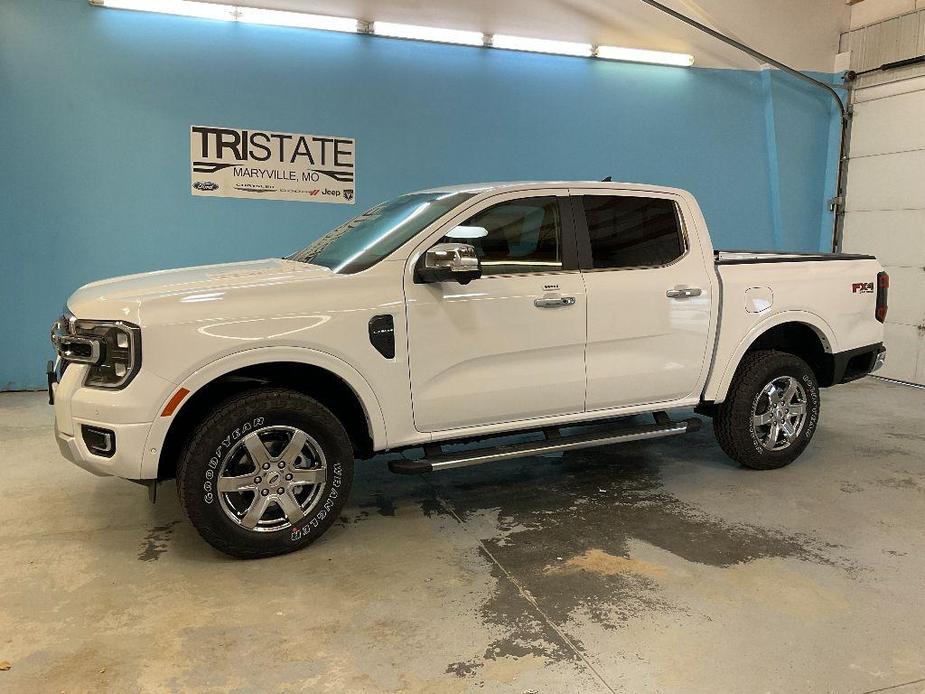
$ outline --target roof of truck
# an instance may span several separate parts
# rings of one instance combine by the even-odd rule
[[[669,187],[627,182],[579,181],[559,181],[522,181],[475,183],[428,188],[417,192],[473,193],[502,192],[509,190],[523,190],[549,188],[565,188],[569,187],[623,190],[685,194],[684,190]]]

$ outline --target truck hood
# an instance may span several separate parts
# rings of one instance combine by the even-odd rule
[[[331,270],[324,267],[283,259],[269,259],[200,266],[129,275],[90,283],[80,288],[68,299],[67,306],[78,318],[99,319],[119,319],[140,323],[140,307],[147,301],[160,300],[191,302],[198,300],[207,301],[210,296],[238,288],[271,286],[334,276]]]

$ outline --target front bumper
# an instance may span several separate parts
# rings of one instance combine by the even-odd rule
[[[100,476],[114,476],[135,480],[156,477],[156,464],[153,470],[146,471],[143,467],[149,434],[153,424],[154,414],[147,411],[151,407],[157,407],[172,392],[173,384],[142,371],[126,389],[114,391],[83,387],[86,366],[79,364],[70,364],[64,372],[51,366],[48,375],[49,401],[53,404],[55,415],[54,436],[62,456],[83,469]],[[99,455],[89,449],[83,437],[83,426],[106,429],[113,432],[115,449],[109,456]]]
[[[130,479],[139,479],[145,446],[151,424],[116,425],[94,422],[83,422],[76,420],[74,431],[80,433],[82,425],[101,426],[113,431],[116,444],[116,452],[110,457],[96,455],[88,449],[80,434],[67,434],[60,431],[56,423],[54,429],[55,438],[61,455],[70,462],[98,476],[114,476]]]

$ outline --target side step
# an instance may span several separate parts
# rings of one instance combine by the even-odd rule
[[[416,460],[397,460],[389,462],[390,471],[399,474],[417,474],[470,466],[539,454],[592,447],[683,434],[699,430],[702,422],[698,417],[674,422],[661,412],[656,414],[656,424],[628,427],[598,427],[594,432],[568,436],[559,435],[558,430],[546,431],[546,440],[478,449],[449,454],[442,453]]]

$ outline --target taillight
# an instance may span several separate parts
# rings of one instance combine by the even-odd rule
[[[882,323],[885,322],[888,310],[888,300],[889,276],[887,272],[882,271],[877,274],[877,291],[875,315],[877,320]]]

